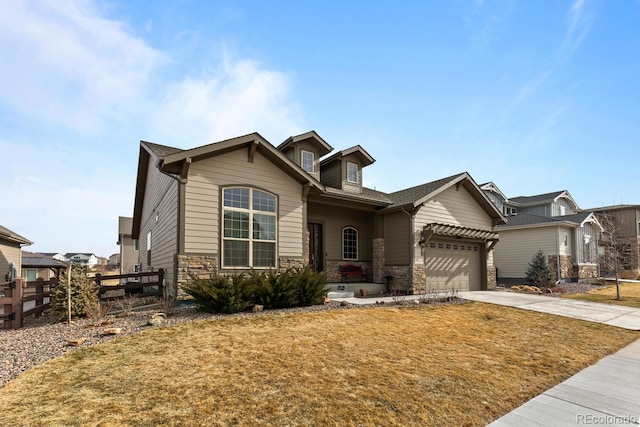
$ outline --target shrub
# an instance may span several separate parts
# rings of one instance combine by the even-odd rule
[[[298,292],[298,298],[297,305],[302,306],[309,306],[319,304],[322,302],[322,298],[329,290],[325,287],[327,282],[325,274],[314,271],[308,265],[303,268],[298,268],[293,270],[293,276]]]
[[[190,282],[183,286],[183,290],[192,297],[202,310],[217,313],[233,313],[241,311],[248,307],[251,303],[251,298],[249,286],[251,284],[245,279],[243,275],[225,276],[214,275],[207,279],[191,276]]]
[[[95,283],[89,280],[86,274],[86,267],[74,264],[71,268],[70,284],[71,304],[71,318],[77,318],[84,317],[88,308],[95,306],[98,302],[98,288]],[[59,283],[56,287],[51,299],[51,311],[60,319],[66,319],[68,315],[67,294],[67,272],[64,272]]]
[[[270,270],[265,272],[259,272],[252,270],[249,277],[253,293],[255,303],[262,305],[266,308],[287,308],[296,306],[298,299],[297,290],[291,276],[290,270],[280,273],[274,270]]]
[[[538,250],[529,263],[526,273],[526,278],[530,285],[541,287],[548,287],[553,276],[553,271],[549,265],[547,259],[542,250]]]

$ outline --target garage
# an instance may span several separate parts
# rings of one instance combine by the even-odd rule
[[[461,291],[481,289],[481,265],[480,261],[481,255],[479,242],[447,241],[431,240],[427,247],[425,261],[427,280],[427,287],[434,290],[455,289]]]

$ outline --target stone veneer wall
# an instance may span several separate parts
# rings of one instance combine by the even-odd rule
[[[409,291],[414,294],[426,293],[427,289],[426,283],[427,277],[426,265],[414,265],[412,269],[412,286],[409,287]]]
[[[218,258],[215,256],[191,255],[183,255],[177,254],[177,273],[176,284],[178,297],[184,296],[184,292],[180,288],[189,281],[191,275],[201,278],[208,278],[218,273]]]
[[[573,272],[574,278],[581,279],[589,279],[598,277],[597,264],[573,264]]]
[[[495,267],[492,263],[488,263],[487,268],[487,290],[495,290],[497,287],[497,271]]]
[[[308,264],[304,258],[300,259],[296,258],[285,258],[281,257],[280,259],[279,257],[279,269],[280,271],[284,271],[289,268],[302,268],[308,265]]]
[[[556,278],[556,280],[563,279],[568,279],[577,278],[574,272],[574,267],[571,255],[560,255],[560,266],[561,278]],[[557,269],[558,271],[557,262],[557,255],[548,255],[548,262],[555,275],[557,275]]]
[[[373,277],[373,283],[385,283],[384,274],[385,252],[384,238],[373,238],[373,259],[372,263]]]
[[[384,266],[382,274],[382,283],[386,283],[385,276],[389,275],[393,277],[390,283],[390,287],[393,289],[409,289],[409,265],[403,266]]]
[[[361,266],[366,277],[363,277],[363,281],[367,281],[372,279],[372,262],[355,261],[343,260],[326,260],[326,268],[325,272],[327,279],[327,283],[339,283],[342,281],[342,277],[340,269],[340,266],[346,264],[352,264]]]

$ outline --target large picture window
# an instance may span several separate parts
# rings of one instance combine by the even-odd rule
[[[358,230],[352,227],[345,227],[342,232],[343,260],[358,260]]]
[[[235,187],[223,189],[223,245],[222,267],[244,267],[267,268],[276,266],[276,196],[256,189]]]

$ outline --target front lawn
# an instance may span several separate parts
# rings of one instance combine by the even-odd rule
[[[586,293],[564,295],[565,298],[579,299],[594,302],[605,303],[640,308],[640,283],[630,282],[621,282],[620,289],[621,300],[616,300],[616,288],[615,284],[607,285],[601,288],[594,289]]]
[[[383,307],[299,313],[252,315],[189,323],[152,330],[74,352],[27,371],[0,390],[0,425],[148,425],[257,426],[289,425],[482,426],[495,419],[603,357],[639,338],[640,333],[598,324],[483,303],[469,303],[449,306]]]

